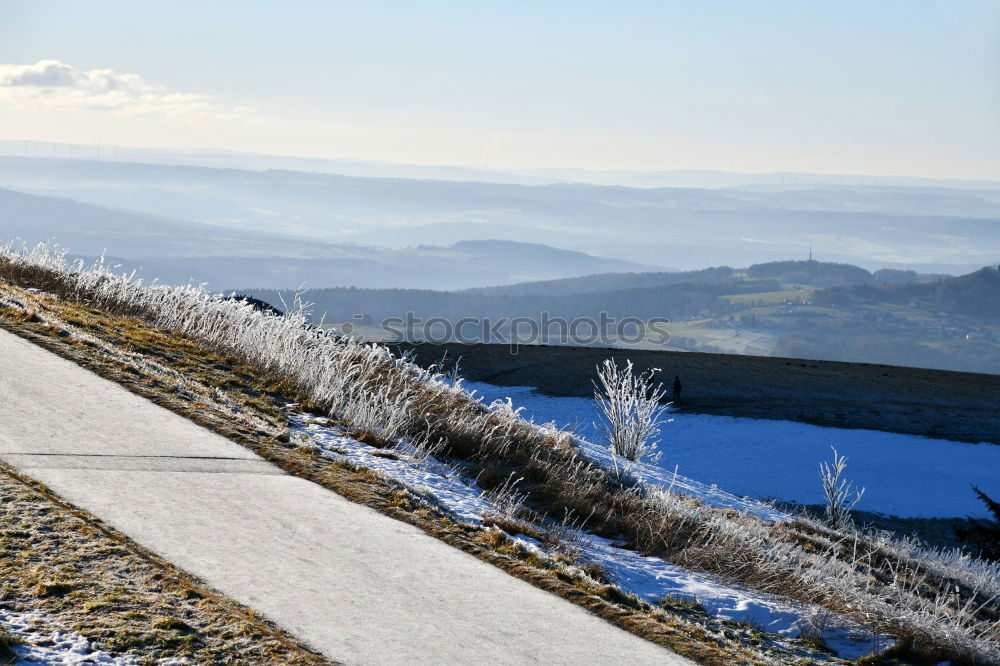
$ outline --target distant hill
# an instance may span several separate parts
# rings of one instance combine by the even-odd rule
[[[962,277],[896,284],[892,280],[933,278],[910,272],[871,273],[855,266],[792,261],[757,265],[745,270],[722,267],[682,273],[637,273],[609,274],[454,292],[405,289],[321,289],[307,292],[316,316],[331,324],[353,323],[375,328],[357,330],[364,335],[379,335],[379,324],[387,319],[411,317],[424,321],[450,322],[455,332],[459,321],[467,321],[458,339],[465,341],[503,341],[510,329],[479,333],[493,324],[519,318],[540,322],[557,317],[600,321],[601,315],[616,319],[669,320],[670,347],[677,349],[889,364],[980,372],[1000,372],[1000,268],[987,268]],[[289,300],[292,294],[251,288],[243,291],[272,304]],[[448,337],[441,328],[420,328],[418,320],[408,339]],[[585,336],[574,339],[573,344],[619,344],[614,337],[588,341]],[[559,329],[548,328],[543,341],[566,344],[571,341],[558,339]],[[813,285],[847,280],[862,282],[818,289]],[[395,324],[380,333],[402,332],[403,326]],[[653,336],[642,342],[663,347]]]
[[[938,187],[846,186],[835,179],[805,188],[772,182],[772,187],[700,189],[691,186],[656,189],[580,184],[527,185],[426,179],[451,174],[433,169],[422,179],[348,176],[307,171],[322,166],[313,162],[276,162],[302,171],[213,168],[109,161],[0,157],[0,186],[193,222],[296,236],[306,242],[351,243],[400,249],[420,245],[449,246],[457,241],[498,239],[543,244],[589,254],[627,258],[651,266],[690,269],[722,265],[738,266],[804,256],[812,243],[824,259],[868,266],[885,266],[885,248],[892,248],[896,268],[959,273],[995,260],[1000,244],[1000,190],[944,190]],[[522,280],[567,276],[529,275]],[[408,176],[416,172],[407,169],[390,172]],[[941,229],[947,229],[948,242],[942,242]],[[353,172],[374,175],[378,169]],[[473,174],[488,181],[489,173]],[[224,160],[212,164],[237,164]]]
[[[797,172],[747,173],[694,169],[649,171],[597,170],[573,168],[511,169],[481,169],[441,165],[424,165],[353,159],[328,159],[231,151],[193,150],[165,150],[115,146],[116,160],[148,164],[179,165],[248,170],[290,170],[367,177],[517,184],[579,183],[642,188],[785,188],[808,192],[824,188],[895,189],[910,188],[1000,191],[1000,182],[985,180],[954,180],[850,174],[821,174]],[[49,157],[77,155],[77,160],[100,160],[107,146],[45,142],[41,147]],[[0,156],[23,157],[26,149],[24,141],[0,140]]]
[[[310,173],[328,173],[348,176],[410,179],[516,183],[521,184],[544,184],[556,182],[553,178],[493,170],[445,166],[414,165],[381,161],[341,159],[328,159],[231,151],[191,150],[163,150],[115,146],[115,159],[119,161],[152,165],[181,166],[259,171],[268,170],[292,170]],[[107,147],[95,145],[68,144],[45,142],[43,149],[48,148],[52,151],[47,158],[75,156],[75,161],[99,160],[107,156]],[[24,158],[25,141],[0,141],[0,156]]]
[[[687,282],[675,285],[568,294],[498,294],[486,295],[470,292],[453,292],[405,289],[366,289],[340,288],[309,290],[306,298],[313,303],[316,318],[325,315],[327,321],[350,321],[359,313],[365,315],[365,321],[377,322],[389,317],[400,317],[410,313],[423,319],[442,318],[453,320],[471,317],[492,319],[526,317],[537,321],[543,313],[570,319],[578,317],[597,317],[602,311],[616,318],[637,317],[647,319],[657,317],[670,317],[697,312],[728,311],[729,304],[719,296],[739,290],[739,285],[708,285]],[[242,289],[241,292],[271,303],[278,303],[291,297],[291,292],[262,289]]]
[[[308,292],[317,314],[341,321],[350,321],[355,314],[363,313],[370,322],[411,313],[422,318],[441,317],[452,320],[468,317],[510,318],[519,317],[539,318],[543,312],[562,317],[596,317],[601,311],[616,317],[653,317],[726,316],[735,310],[732,302],[723,297],[791,292],[789,298],[799,298],[799,291],[792,293],[795,283],[810,285],[834,284],[863,285],[876,283],[876,277],[865,269],[850,265],[809,261],[787,261],[754,265],[744,270],[723,267],[681,272],[609,273],[578,277],[454,291],[407,289],[366,289],[344,288],[313,289]],[[495,257],[503,257],[505,252],[521,253],[524,244],[494,242],[459,242],[450,249],[496,252]],[[290,293],[258,288],[242,290],[273,304],[290,297]],[[530,246],[526,248],[540,257],[550,256],[551,248]],[[426,251],[442,249],[421,246]]]
[[[873,273],[863,268],[850,264],[810,261],[791,261],[771,262],[752,265],[745,271],[748,277],[778,279],[786,283],[809,285],[816,287],[825,287],[879,283],[886,284],[896,284],[928,282],[952,276],[937,274],[922,274],[915,271],[892,269],[880,269]]]
[[[922,274],[914,271],[883,269],[873,273],[863,268],[849,264],[813,261],[781,261],[755,264],[743,271],[723,266],[691,271],[600,274],[546,281],[527,282],[511,285],[471,289],[467,292],[485,295],[565,294],[586,293],[665,286],[686,283],[721,285],[741,283],[744,273],[748,278],[777,280],[784,283],[806,285],[816,287],[879,283],[889,284],[930,281],[951,276]],[[743,287],[737,287],[733,293],[740,293]]]
[[[294,288],[304,283],[313,286],[397,287],[401,285],[435,289],[452,289],[618,271],[631,271],[649,268],[641,264],[557,248],[541,244],[498,240],[464,241],[447,246],[425,245],[414,248],[391,248],[329,243],[261,231],[178,220],[140,212],[84,203],[68,198],[37,195],[0,188],[0,242],[19,239],[31,244],[52,239],[77,256],[92,259],[103,254],[124,268],[141,268],[142,276],[168,283],[207,282],[212,289],[230,289],[250,284],[280,289]]]
[[[595,256],[575,251],[562,249],[539,243],[532,243],[504,240],[491,239],[487,240],[466,240],[457,242],[445,247],[420,245],[416,251],[448,251],[466,256],[468,261],[476,264],[487,270],[502,266],[508,266],[512,275],[523,281],[530,280],[532,273],[539,276],[548,276],[554,274],[585,274],[605,271],[609,272],[632,271],[651,267],[629,261]]]
[[[30,244],[52,239],[78,255],[99,255],[106,252],[120,256],[194,256],[226,253],[231,255],[275,253],[281,239],[267,234],[185,222],[154,215],[81,203],[68,198],[39,196],[0,188],[0,243],[20,238]]]
[[[309,246],[310,257],[293,257],[274,255],[249,258],[229,256],[195,257],[119,257],[114,260],[124,266],[142,266],[144,275],[155,276],[166,282],[208,281],[213,289],[236,289],[248,284],[279,289],[293,289],[303,285],[313,288],[349,287],[375,289],[390,289],[402,284],[421,289],[456,289],[484,283],[515,282],[541,276],[569,275],[613,268],[629,268],[637,265],[614,259],[606,259],[537,244],[505,242],[484,242],[399,249],[315,243]]]
[[[971,274],[943,279],[934,282],[876,286],[866,285],[833,288],[817,292],[814,298],[819,304],[846,305],[856,302],[903,304],[913,303],[927,306],[936,311],[981,319],[1000,320],[1000,266],[988,266]]]
[[[789,261],[773,262],[751,265],[746,271],[747,277],[758,278],[772,278],[781,280],[785,282],[817,286],[828,286],[848,284],[863,284],[875,281],[873,275],[865,269],[849,264],[820,262],[811,261]]]
[[[722,284],[732,281],[734,269],[727,267],[716,267],[694,271],[627,273],[609,273],[553,280],[527,282],[511,285],[470,289],[466,292],[482,295],[518,295],[533,294],[560,295],[597,292],[639,288],[659,287],[687,282],[706,284]]]

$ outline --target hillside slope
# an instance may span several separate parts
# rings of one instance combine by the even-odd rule
[[[452,377],[424,371],[386,349],[328,335],[296,315],[277,317],[195,288],[147,287],[101,270],[80,271],[43,249],[31,253],[4,251],[0,258],[0,277],[35,289],[9,288],[4,322],[39,344],[73,358],[245,446],[291,473],[372,506],[537,584],[687,656],[693,648],[717,663],[735,663],[716,629],[677,634],[676,603],[653,590],[641,599],[592,577],[606,575],[590,568],[575,573],[558,550],[584,539],[676,567],[701,572],[798,605],[797,618],[833,613],[840,629],[858,622],[864,655],[873,645],[862,627],[899,637],[904,655],[995,663],[998,652],[992,633],[994,589],[1000,590],[994,565],[955,554],[930,550],[884,533],[823,524],[804,516],[791,520],[768,511],[731,511],[673,486],[627,474],[571,432],[522,419],[508,400],[484,404]],[[346,455],[364,445],[380,471],[389,459],[401,466],[448,463],[440,481],[478,484],[486,503],[476,524],[463,525],[434,509],[445,501],[436,480],[416,483],[436,490],[415,495],[384,488],[380,474],[359,479],[363,472]],[[808,659],[803,642],[767,636],[766,630],[744,642],[750,660],[784,646]],[[953,591],[973,600],[972,605],[942,608],[927,601]],[[495,526],[532,538],[532,549],[515,547]],[[325,437],[316,440],[301,432],[303,425],[319,427]],[[848,551],[823,545],[846,540],[856,546]],[[586,533],[570,516],[586,516]],[[511,499],[512,479],[519,478],[516,499]],[[921,576],[926,566],[936,572],[931,579]],[[793,663],[787,652],[773,660]]]
[[[978,318],[995,320],[1000,319],[1000,265],[986,267],[966,275],[944,279],[928,284],[907,284],[883,286],[868,286],[838,287],[821,291],[816,294],[816,302],[834,304],[847,304],[853,301],[861,301],[900,304],[919,302],[944,312]]]
[[[566,658],[598,664],[615,664],[625,654],[630,663],[690,665],[690,661],[635,636],[406,525],[286,473],[250,451],[14,335],[0,329],[0,355],[5,362],[0,398],[8,411],[34,424],[29,435],[0,427],[0,457],[224,593],[266,615],[335,661],[357,664],[411,663],[469,664],[485,653],[500,654],[513,662],[563,663]],[[449,627],[427,641],[431,627]],[[73,430],[72,452],[67,449],[66,430]]]

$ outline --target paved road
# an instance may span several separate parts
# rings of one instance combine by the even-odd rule
[[[576,607],[401,523],[280,470],[251,452],[5,331],[0,330],[0,457],[230,597],[258,610],[332,659],[347,664],[691,664],[687,660],[618,629]]]

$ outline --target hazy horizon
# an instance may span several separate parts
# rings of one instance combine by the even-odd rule
[[[827,7],[797,3],[639,3],[626,9],[593,2],[528,7],[387,2],[365,6],[342,3],[285,3],[278,10],[260,3],[175,3],[145,8],[141,14],[116,1],[71,4],[0,2],[0,139],[218,151],[500,170],[565,169],[629,172],[701,170],[759,174],[789,172],[1000,181],[1000,7],[988,2],[846,2]]]
[[[904,181],[932,184],[941,183],[971,186],[1000,184],[1000,178],[961,178],[917,176],[894,173],[860,173],[776,170],[752,171],[732,171],[724,169],[677,168],[663,169],[603,169],[561,166],[513,167],[486,167],[473,164],[380,160],[348,155],[313,156],[289,153],[277,153],[199,146],[177,147],[146,145],[77,143],[25,138],[0,138],[0,156],[23,157],[43,159],[62,159],[170,164],[214,167],[202,163],[198,158],[229,155],[234,159],[294,160],[317,165],[328,164],[332,174],[337,172],[335,167],[354,164],[377,166],[453,169],[482,174],[537,175],[538,183],[555,182],[573,182],[569,174],[619,174],[624,176],[655,174],[715,174],[723,176],[743,176],[773,180],[773,184],[792,186],[796,181],[779,179],[799,176],[815,176],[821,184],[852,186],[898,184],[905,186]],[[251,162],[240,166],[225,167],[250,170],[279,169],[284,167],[255,165]],[[176,161],[164,161],[165,156],[174,156]],[[809,180],[799,184],[810,185]],[[696,188],[709,186],[691,185]]]

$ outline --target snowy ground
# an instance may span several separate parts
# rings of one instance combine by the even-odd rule
[[[131,657],[115,656],[95,648],[81,635],[50,628],[40,613],[14,613],[0,610],[0,624],[9,636],[22,643],[13,648],[18,657],[11,663],[15,666],[25,666],[29,664],[64,665],[101,664],[120,666],[135,666],[139,663]],[[172,660],[164,663],[180,664],[185,662]]]
[[[794,422],[694,414],[674,413],[662,432],[660,471],[647,469],[646,475],[654,480],[670,480],[676,465],[680,475],[739,496],[770,498],[806,504],[822,503],[818,473],[820,462],[832,459],[831,445],[849,458],[846,477],[867,490],[857,509],[906,517],[989,517],[984,505],[974,496],[969,484],[975,484],[991,496],[1000,496],[1000,446],[959,442],[868,430],[830,428]],[[599,442],[603,439],[593,424],[598,418],[593,400],[582,398],[557,398],[539,394],[530,387],[500,387],[479,383],[465,383],[466,388],[475,389],[485,402],[510,396],[515,407],[524,407],[523,416],[575,430],[584,440]],[[594,446],[594,455],[602,455]]]
[[[600,565],[625,592],[633,592],[650,603],[661,597],[695,600],[715,615],[733,620],[751,622],[769,632],[790,638],[799,636],[801,629],[819,612],[816,608],[779,599],[718,580],[708,575],[687,570],[654,557],[644,557],[633,551],[615,547],[609,540],[576,531],[576,544],[586,561]],[[327,425],[325,419],[316,419],[305,414],[292,415],[294,436],[304,445],[317,447],[318,452],[375,470],[421,493],[462,520],[478,523],[486,516],[497,511],[487,495],[470,479],[462,476],[460,468],[426,456],[412,456],[406,446],[389,452],[362,443]],[[842,657],[855,658],[869,654],[873,651],[873,636],[849,622],[832,619],[824,634],[825,642]],[[690,490],[721,506],[732,506],[779,519],[785,516],[768,507],[734,497],[694,482],[686,481]],[[540,545],[531,539],[518,537],[527,547],[541,551]],[[887,647],[887,639],[882,636],[880,646]]]

